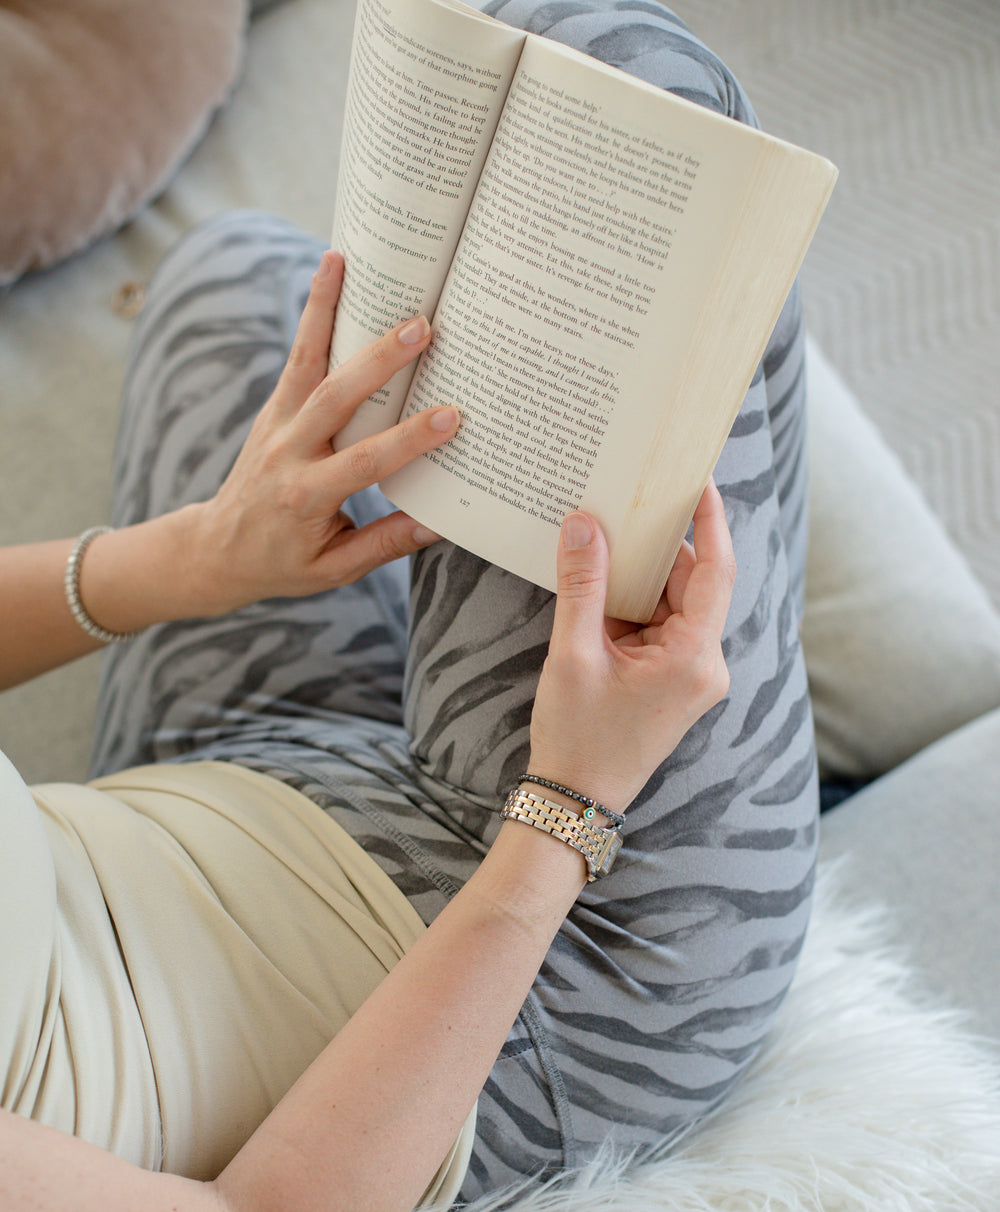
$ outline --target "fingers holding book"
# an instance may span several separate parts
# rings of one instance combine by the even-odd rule
[[[404,321],[340,366],[329,370],[329,351],[344,265],[341,255],[327,251],[314,278],[290,356],[273,393],[260,412],[231,471],[215,497],[197,508],[202,551],[210,553],[219,604],[212,602],[213,613],[274,596],[302,596],[353,581],[379,565],[413,552],[439,537],[403,513],[393,513],[358,530],[342,508],[349,497],[449,439],[459,427],[460,413],[453,407],[433,408],[338,451],[334,439],[359,406],[423,351],[430,342],[430,327],[424,316]]]
[[[343,255],[333,250],[326,250],[312,279],[310,293],[298,325],[295,338],[275,392],[276,409],[294,415],[302,404],[327,376],[335,313],[343,280],[345,265]]]
[[[531,768],[550,780],[586,788],[586,793],[621,813],[697,719],[726,696],[729,683],[721,642],[735,575],[732,545],[719,492],[710,482],[695,513],[693,543],[682,548],[654,620],[645,626],[604,618],[608,565],[607,546],[598,524],[585,514],[571,513],[564,524],[560,542],[557,602],[551,642],[539,684],[531,725]]]

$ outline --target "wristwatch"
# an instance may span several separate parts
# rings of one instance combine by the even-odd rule
[[[555,803],[536,794],[515,789],[508,795],[501,813],[502,819],[519,821],[540,829],[565,842],[580,852],[587,862],[589,883],[601,878],[611,870],[622,844],[622,836],[617,828],[594,825]]]

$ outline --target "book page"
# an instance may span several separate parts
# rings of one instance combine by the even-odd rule
[[[582,507],[598,517],[612,547],[612,609],[636,619],[646,607],[623,606],[628,570],[615,560],[622,528],[653,524],[653,543],[671,548],[667,569],[751,377],[757,358],[743,357],[723,401],[678,396],[678,391],[719,265],[726,262],[738,212],[767,137],[541,39],[528,39],[435,320],[436,341],[413,381],[407,411],[450,402],[463,409],[463,424],[455,439],[383,482],[390,499],[445,536],[532,581],[554,589],[558,526],[568,510]],[[662,452],[660,438],[688,414],[695,417],[677,443],[690,446],[706,425],[714,437],[692,472],[685,470],[687,450]],[[754,319],[761,353],[777,315]],[[680,519],[660,543],[661,520],[673,511]],[[646,456],[655,445],[664,463],[650,474]],[[708,360],[727,361],[725,344],[709,349]],[[798,265],[797,257],[779,292],[783,301]],[[662,551],[653,577],[665,580]]]
[[[331,354],[332,368],[403,319],[418,313],[433,314],[525,36],[475,12],[426,0],[359,0],[346,102],[332,245],[345,254],[346,268]],[[407,370],[374,396],[337,438],[340,447],[396,422],[413,370]]]

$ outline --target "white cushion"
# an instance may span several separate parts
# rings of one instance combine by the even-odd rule
[[[936,739],[1000,704],[1000,615],[912,481],[850,391],[813,341],[807,346],[810,486],[810,541],[803,640],[814,709],[821,772],[827,776],[870,777],[885,772]]]
[[[975,1016],[975,1027],[1000,1042],[1000,898],[996,894],[1000,864],[1000,709],[970,722],[878,779],[823,816],[820,829],[822,858],[845,858],[844,890],[855,897],[874,897],[891,908],[895,933],[906,945],[909,958],[925,974],[928,987],[946,994]]]

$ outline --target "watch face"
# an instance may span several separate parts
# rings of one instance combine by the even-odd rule
[[[610,835],[592,869],[593,878],[604,876],[611,870],[622,845],[622,837],[620,833],[615,832]]]

